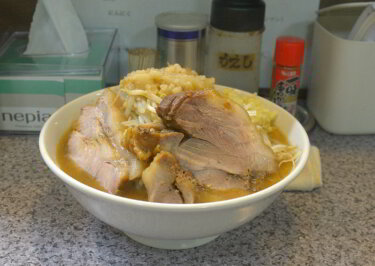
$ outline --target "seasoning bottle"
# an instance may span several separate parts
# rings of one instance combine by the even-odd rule
[[[294,116],[296,115],[298,93],[300,86],[301,64],[302,66],[304,55],[304,40],[300,38],[291,36],[281,36],[276,40],[276,44],[274,58],[274,63],[272,77],[272,84],[270,94],[270,99],[275,103],[282,107]]]
[[[208,19],[206,15],[202,14],[186,12],[167,12],[156,15],[155,22],[157,29],[157,47],[160,57],[159,67],[164,67],[170,64],[178,63],[184,67],[190,68],[203,75],[204,67],[204,55],[206,28],[208,23]]]
[[[262,0],[213,0],[211,11],[205,72],[206,75],[215,77],[217,84],[229,86],[251,92],[257,92],[259,88],[259,72],[261,45],[261,41],[264,28],[265,4]]]

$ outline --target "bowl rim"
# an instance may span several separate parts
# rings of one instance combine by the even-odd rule
[[[308,158],[310,147],[310,143],[308,135],[303,127],[296,118],[282,108],[270,101],[259,96],[255,96],[267,102],[277,109],[278,114],[282,113],[292,118],[301,132],[302,140],[306,147],[303,151],[295,168],[285,177],[280,181],[260,191],[248,195],[226,200],[206,203],[179,204],[151,202],[132,199],[111,194],[94,188],[82,183],[64,172],[52,159],[48,154],[45,142],[48,129],[53,126],[54,120],[59,114],[64,112],[73,105],[81,101],[85,97],[93,97],[94,93],[98,97],[104,89],[83,95],[76,99],[64,105],[54,112],[44,125],[39,136],[39,148],[42,158],[53,173],[67,185],[81,192],[94,197],[99,197],[100,199],[126,205],[129,207],[135,207],[148,210],[166,211],[189,212],[224,209],[244,206],[261,200],[282,191],[302,170],[306,163]],[[223,88],[224,86],[217,85]],[[240,92],[248,93],[243,91]]]

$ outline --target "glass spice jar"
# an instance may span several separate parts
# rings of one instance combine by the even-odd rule
[[[206,64],[205,75],[215,77],[217,84],[224,85],[251,92],[257,92],[259,88],[259,70],[262,34],[264,30],[265,8],[265,3],[261,0],[213,0],[212,3],[208,40]]]
[[[273,102],[282,107],[294,116],[296,115],[298,93],[300,86],[301,70],[301,66],[303,62],[304,54],[304,40],[300,38],[291,36],[281,36],[276,40],[276,44],[274,58],[274,63],[272,75],[272,84],[270,94],[270,98]]]

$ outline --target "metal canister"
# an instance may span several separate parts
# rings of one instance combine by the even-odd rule
[[[195,13],[171,12],[167,12],[157,15],[155,21],[157,28],[157,48],[159,52],[160,66],[163,67],[169,64],[177,63],[185,67],[191,68],[199,73],[203,73],[204,65],[204,53],[206,29],[208,22],[208,18],[206,15]]]

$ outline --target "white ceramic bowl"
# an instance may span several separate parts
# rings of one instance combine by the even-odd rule
[[[275,123],[288,138],[290,143],[301,148],[302,154],[296,166],[290,174],[279,182],[263,190],[253,194],[225,201],[197,204],[168,204],[139,201],[112,195],[92,188],[76,180],[61,170],[56,162],[56,147],[61,137],[79,116],[81,107],[94,102],[102,92],[98,91],[83,96],[65,105],[54,113],[45,124],[40,134],[39,145],[41,154],[48,167],[64,182],[68,189],[83,207],[100,220],[124,232],[131,238],[146,245],[159,248],[174,249],[181,249],[195,247],[211,241],[224,232],[231,230],[253,219],[269,206],[283,190],[302,170],[307,160],[310,146],[308,137],[304,129],[298,121],[286,111],[274,104],[261,98],[269,109],[275,110],[279,113]]]

